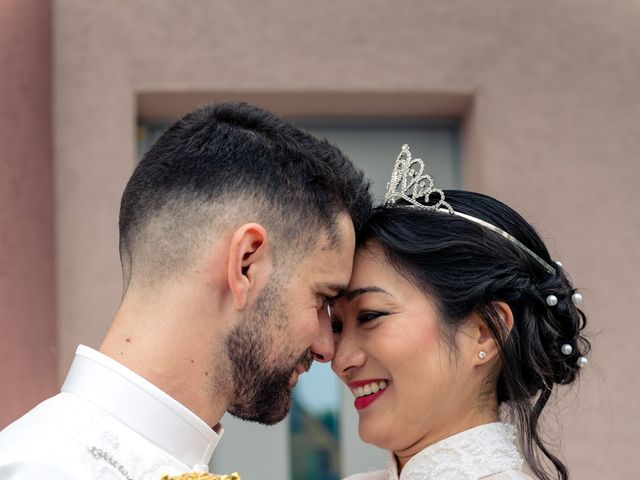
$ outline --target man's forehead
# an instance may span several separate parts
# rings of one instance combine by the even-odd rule
[[[337,227],[329,231],[323,228],[318,236],[316,240],[315,249],[324,252],[339,250],[344,247],[344,239],[345,231],[339,231]]]
[[[305,263],[305,267],[301,269],[300,273],[307,277],[306,280],[324,290],[334,291],[337,293],[346,290],[349,282],[353,264],[353,252],[343,247],[342,249],[320,250],[316,250],[308,256]]]
[[[316,251],[308,256],[307,269],[317,277],[317,281],[323,281],[327,283],[334,284],[348,283],[353,263],[353,252],[348,251],[344,248],[340,250],[335,249],[323,251]]]
[[[318,234],[314,247],[309,249],[307,255],[302,261],[304,265],[300,273],[309,277],[312,283],[320,285],[325,289],[331,286],[344,289],[348,284],[353,262],[353,256],[355,248],[355,235],[350,217],[346,215],[340,217],[336,223],[337,234],[332,237],[324,231]]]
[[[337,250],[339,254],[345,248],[352,250],[349,254],[353,254],[353,250],[355,247],[355,233],[353,223],[351,219],[346,213],[341,213],[337,218],[333,228],[329,231],[323,229],[317,240],[316,247],[323,251],[328,251]]]

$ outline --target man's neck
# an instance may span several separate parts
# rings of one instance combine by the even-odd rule
[[[195,343],[189,344],[188,335],[170,332],[162,333],[157,330],[150,332],[139,332],[134,328],[121,328],[123,324],[116,319],[100,348],[100,352],[114,359],[159,388],[193,412],[211,427],[217,425],[228,406],[229,389],[222,373],[224,362],[228,361],[225,355],[214,356],[213,352],[218,351],[214,345],[199,345]]]

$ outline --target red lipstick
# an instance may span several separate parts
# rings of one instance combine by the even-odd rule
[[[388,380],[381,378],[379,379],[370,379],[355,381],[347,383],[348,387],[353,390],[355,388],[366,385],[371,383],[384,381],[384,382],[388,383]]]
[[[365,408],[380,397],[386,390],[380,390],[376,393],[356,398],[354,402],[354,405],[356,409],[360,410]]]
[[[381,389],[374,393],[355,398],[354,403],[355,408],[359,410],[364,409],[380,397],[387,389],[389,384],[388,380],[384,379],[368,379],[370,380],[356,381],[348,383],[348,385],[352,390],[359,387],[373,383],[385,382],[388,386],[383,389]]]

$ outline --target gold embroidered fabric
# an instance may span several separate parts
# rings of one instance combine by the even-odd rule
[[[194,472],[189,473],[176,476],[165,475],[160,480],[241,480],[240,475],[236,472],[229,475],[219,475],[210,473]]]

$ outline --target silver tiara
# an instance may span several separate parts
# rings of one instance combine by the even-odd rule
[[[434,186],[433,178],[425,172],[424,162],[420,159],[413,159],[408,145],[404,144],[397,158],[390,180],[387,185],[387,189],[384,199],[384,206],[394,205],[399,200],[404,200],[412,207],[455,215],[480,225],[500,235],[511,242],[538,262],[545,270],[554,275],[556,274],[556,269],[509,233],[494,225],[478,218],[454,210],[445,200],[444,191]],[[436,198],[430,198],[433,194]]]
[[[444,209],[450,213],[454,213],[453,209],[445,200],[444,191],[435,187],[432,177],[424,172],[425,168],[424,162],[420,159],[413,159],[408,145],[404,144],[397,158],[390,180],[387,184],[387,189],[384,200],[385,206],[394,204],[401,199],[406,201],[416,207],[429,210],[437,210]],[[437,194],[438,196],[436,203],[429,205],[431,194]],[[422,198],[423,202],[418,201]]]

